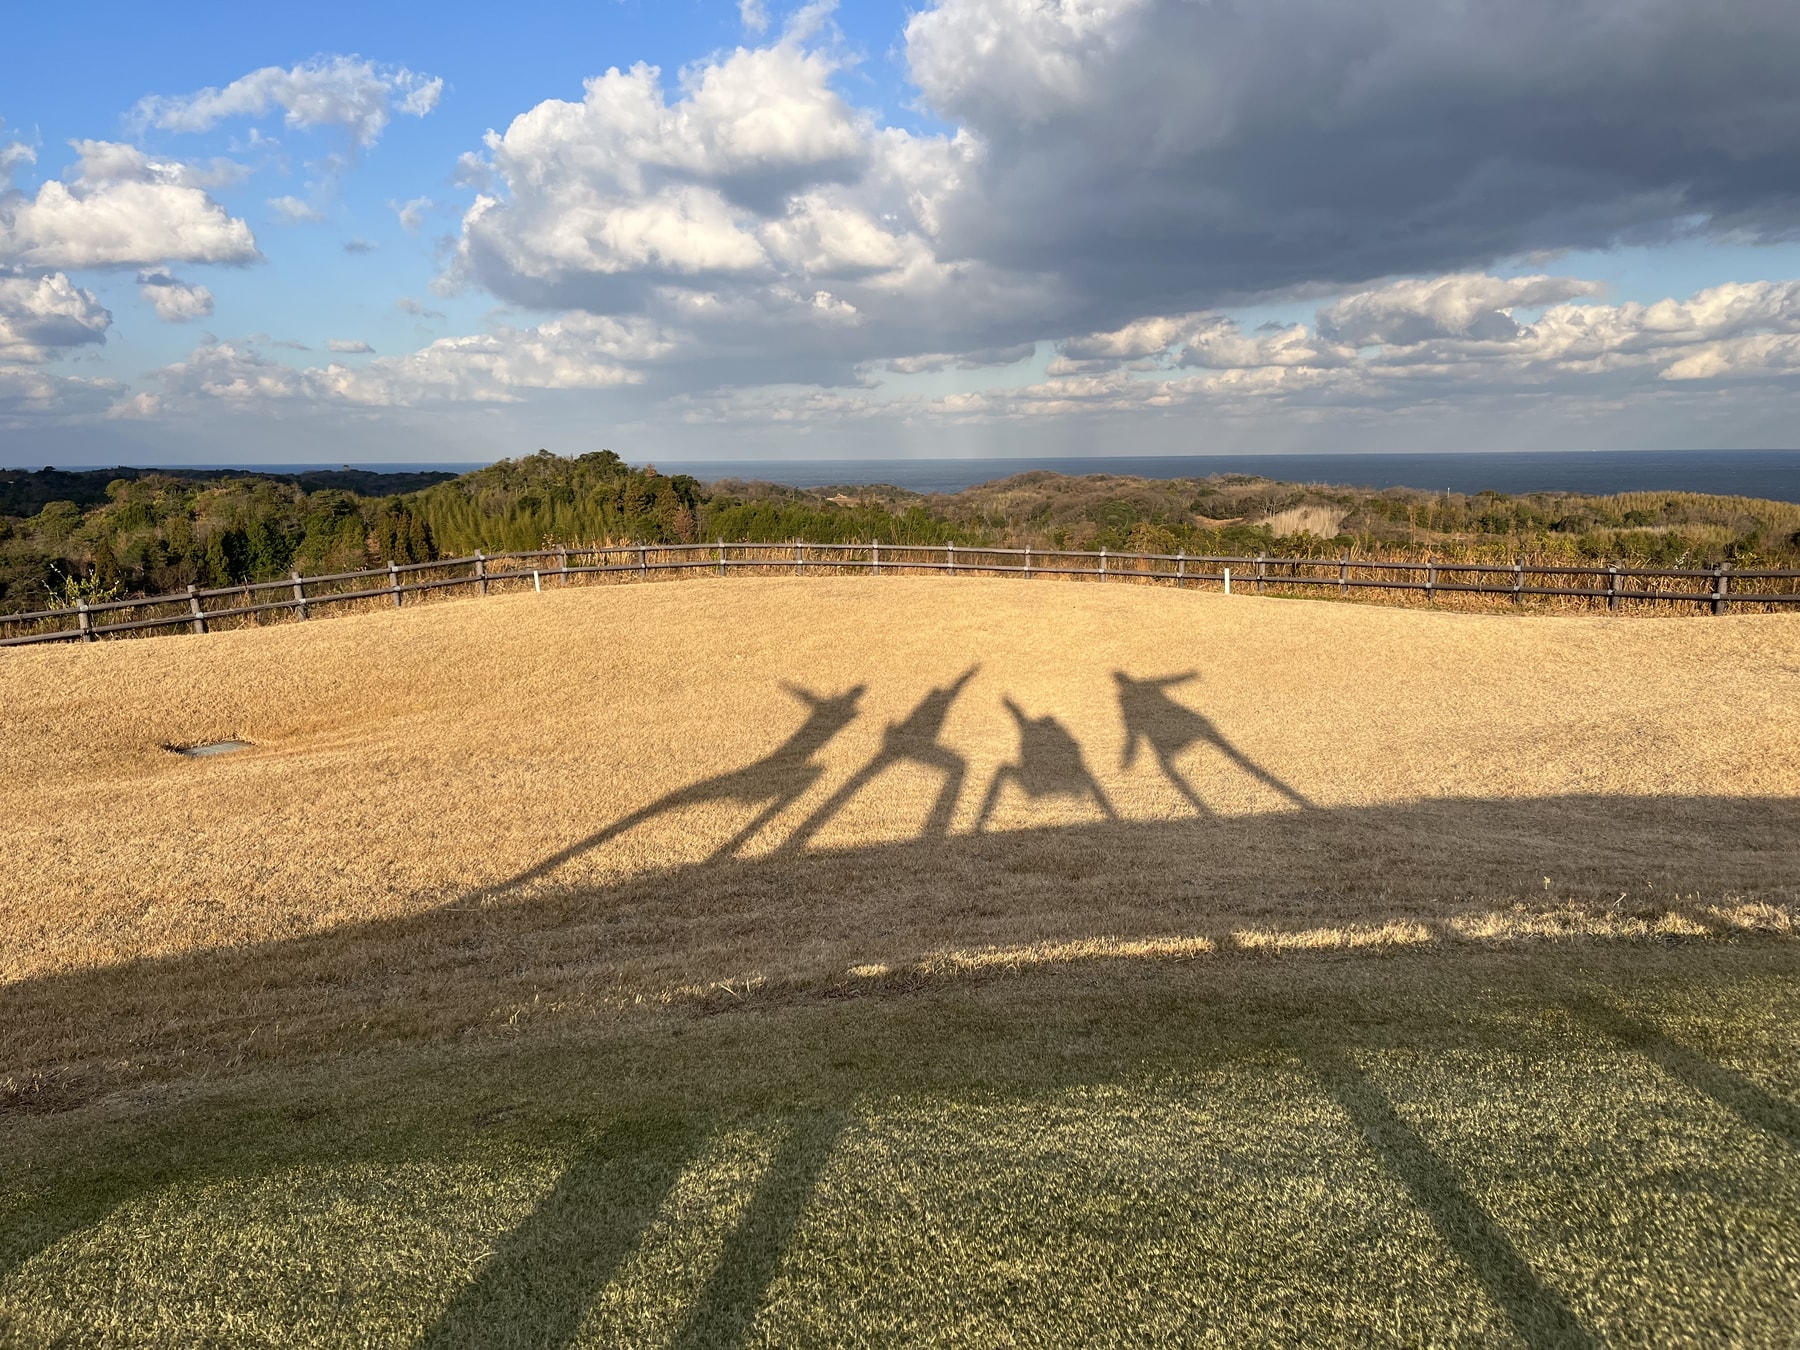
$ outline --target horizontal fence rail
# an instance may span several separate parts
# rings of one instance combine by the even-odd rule
[[[1258,593],[1398,591],[1434,598],[1440,594],[1603,601],[1615,612],[1624,601],[1690,605],[1721,615],[1732,605],[1800,606],[1800,570],[1662,569],[1616,566],[1558,566],[1517,560],[1509,564],[1340,558],[1121,553],[941,545],[859,544],[758,544],[717,542],[701,544],[634,544],[474,555],[354,571],[205,588],[140,599],[114,600],[0,616],[0,646],[83,640],[163,629],[203,633],[220,621],[286,613],[304,620],[325,605],[390,599],[396,608],[413,596],[460,586],[479,594],[528,582],[537,590],[583,576],[650,576],[691,571],[723,575],[747,569],[763,572],[1052,576],[1203,586]]]

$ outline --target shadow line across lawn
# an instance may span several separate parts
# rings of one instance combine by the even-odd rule
[[[1295,1055],[1351,1126],[1340,1147],[1362,1147],[1395,1180],[1524,1341],[1535,1346],[1590,1344],[1601,1337],[1563,1282],[1535,1266],[1432,1139],[1401,1113],[1362,1063],[1397,1043],[1427,1055],[1435,1045],[1505,1060],[1601,1046],[1642,1081],[1673,1065],[1671,1116],[1689,1089],[1731,1111],[1733,1126],[1775,1136],[1800,1169],[1792,1106],[1632,1008],[1745,975],[1767,989],[1798,968],[1793,943],[1722,944],[1698,940],[1680,947],[1609,944],[1572,953],[1545,946],[1530,958],[1476,948],[1367,960],[1238,962],[1228,982],[1194,964],[1036,975],[916,997],[870,997],[679,1021],[675,1025],[597,1027],[591,1040],[544,1034],[411,1061],[392,1052],[361,1071],[332,1059],[291,1066],[292,1086],[264,1072],[235,1089],[230,1078],[163,1106],[0,1121],[0,1139],[12,1152],[37,1139],[29,1192],[14,1191],[0,1215],[0,1291],[15,1271],[139,1201],[191,1191],[200,1205],[221,1180],[320,1170],[325,1180],[361,1160],[404,1174],[408,1162],[456,1156],[510,1131],[534,1158],[549,1148],[564,1157],[560,1175],[475,1268],[447,1271],[423,1334],[427,1346],[566,1345],[625,1265],[708,1136],[748,1113],[782,1132],[698,1293],[675,1312],[677,1345],[739,1346],[752,1340],[850,1122],[890,1100],[1031,1099],[1067,1088],[1159,1080],[1209,1064],[1235,1064],[1254,1074]],[[1520,1046],[1520,1025],[1556,1027],[1541,1046]],[[1579,1015],[1559,1022],[1546,1015],[1573,1006]],[[1529,1152],[1508,1165],[1530,1170]]]

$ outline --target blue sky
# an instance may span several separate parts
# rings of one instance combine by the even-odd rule
[[[1445,6],[1408,0],[1345,9],[1322,0],[1274,0],[1252,11],[1180,0],[966,0],[797,7],[745,2],[576,6],[32,6],[9,19],[10,68],[0,98],[0,459],[0,463],[459,461],[608,445],[634,458],[1753,446],[1800,445],[1800,16],[1791,5],[1731,2],[1698,26],[1690,7],[1606,0]]]

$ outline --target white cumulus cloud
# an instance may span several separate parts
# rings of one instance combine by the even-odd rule
[[[165,322],[180,323],[211,316],[214,310],[214,298],[208,287],[181,282],[165,271],[144,271],[137,278],[142,298],[151,305],[159,318]]]
[[[1479,274],[1460,274],[1428,279],[1409,279],[1345,298],[1318,314],[1320,330],[1328,339],[1354,347],[1384,344],[1405,346],[1439,337],[1503,340],[1516,336],[1520,329],[1510,316],[1515,308],[1535,308],[1598,293],[1601,285],[1592,281],[1540,275],[1505,279]]]
[[[491,333],[442,339],[406,356],[378,357],[357,366],[296,367],[264,356],[252,342],[209,343],[153,375],[162,387],[149,411],[165,414],[212,402],[247,407],[272,402],[317,406],[410,407],[436,403],[516,403],[524,391],[595,390],[642,383],[641,364],[667,354],[675,340],[640,321],[625,322],[597,316],[573,315],[530,329],[501,328]],[[365,342],[333,340],[326,345],[333,353],[372,352]]]
[[[152,266],[169,262],[241,263],[261,257],[247,222],[230,216],[197,182],[195,171],[182,163],[154,160],[134,147],[99,141],[74,142],[79,158],[73,182],[46,181],[34,197],[18,194],[0,197],[0,264],[33,269]]]
[[[353,55],[323,56],[288,68],[262,67],[222,87],[209,87],[185,96],[149,96],[138,102],[131,119],[139,126],[182,132],[202,132],[224,120],[243,117],[260,118],[279,108],[288,127],[304,129],[336,126],[345,130],[358,147],[375,143],[396,111],[420,118],[430,113],[440,102],[444,81],[399,67],[382,66]]]
[[[0,362],[42,363],[60,351],[83,345],[103,343],[113,318],[93,293],[74,285],[67,276],[59,273],[34,277],[0,275]]]

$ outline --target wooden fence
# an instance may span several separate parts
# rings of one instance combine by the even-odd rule
[[[76,607],[0,615],[0,646],[78,640],[175,628],[204,634],[212,624],[286,613],[305,619],[318,608],[351,602],[404,603],[407,597],[460,586],[486,595],[491,588],[564,584],[578,576],[649,577],[690,570],[725,575],[733,570],[790,571],[795,575],[827,573],[1053,576],[1255,592],[1348,594],[1370,590],[1444,596],[1546,597],[1599,603],[1616,612],[1625,602],[1699,606],[1704,613],[1725,614],[1730,606],[1781,607],[1800,605],[1800,571],[1559,566],[1517,560],[1511,564],[1323,558],[1201,556],[890,544],[737,544],[720,542],[689,545],[630,545],[485,554],[334,574],[207,588],[141,599],[80,603]]]

